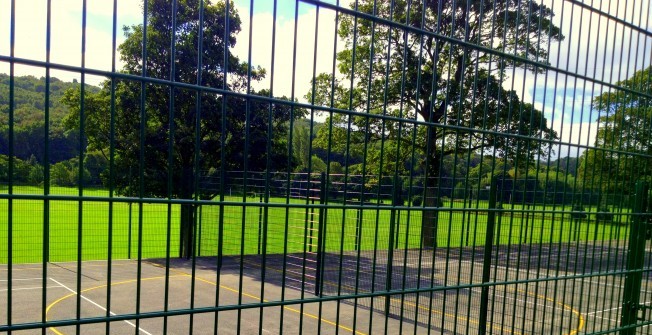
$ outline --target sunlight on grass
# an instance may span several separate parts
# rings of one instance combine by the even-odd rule
[[[221,250],[223,255],[255,254],[266,250],[268,254],[316,252],[320,235],[319,222],[325,222],[322,231],[326,252],[396,248],[419,248],[421,237],[421,208],[394,210],[389,205],[359,209],[328,208],[322,211],[313,207],[272,207],[256,206],[259,198],[225,197],[226,202],[245,202],[249,206],[211,204],[199,207],[196,234],[196,250],[198,256],[214,256],[220,252],[220,231],[223,232]],[[166,257],[179,256],[179,205],[146,203],[142,205],[119,202],[114,203],[90,201],[49,200],[49,215],[45,215],[45,201],[13,199],[10,215],[0,215],[0,263],[8,263],[9,218],[11,217],[12,260],[17,263],[42,262],[45,256],[51,261],[75,261],[80,254],[83,260],[107,259],[110,255],[115,259]],[[497,216],[497,243],[502,245],[521,244],[546,244],[585,240],[609,240],[625,238],[626,226],[583,219],[577,221],[564,214],[551,215],[533,212],[519,212],[524,206],[506,206],[504,214]],[[486,202],[473,203],[479,211],[440,210],[437,239],[438,247],[470,247],[484,245],[488,215],[480,209],[486,208]],[[14,187],[14,194],[43,194],[42,187]],[[108,191],[100,189],[84,189],[84,196],[108,197]],[[52,189],[52,194],[77,195],[78,189],[58,187]],[[9,201],[4,199],[0,201],[0,213],[9,213]],[[269,202],[285,204],[285,198],[271,198]],[[290,204],[305,205],[305,200],[291,199]],[[616,220],[626,222],[629,215],[626,211]],[[463,203],[453,202],[453,208],[463,208]],[[553,209],[537,206],[534,210],[548,210]],[[558,206],[555,210],[571,210]],[[48,243],[47,255],[43,247]],[[220,212],[223,208],[223,215],[220,223]],[[392,229],[392,218],[396,223]]]

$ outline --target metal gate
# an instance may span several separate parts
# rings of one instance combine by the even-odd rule
[[[648,241],[652,235],[652,7],[648,1],[512,0],[185,0],[98,1],[0,0],[0,332],[23,334],[381,334],[649,334],[652,323],[652,260]]]

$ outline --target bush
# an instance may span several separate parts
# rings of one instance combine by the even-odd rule
[[[77,157],[69,160],[56,163],[56,164],[51,165],[50,175],[52,184],[58,186],[63,186],[68,187],[77,186],[79,181],[79,172],[78,161]],[[88,170],[84,169],[83,173],[84,181],[87,183],[90,179],[90,174]]]
[[[422,197],[418,195],[412,198],[412,205],[416,207],[421,206],[423,201]]]
[[[32,167],[28,175],[28,182],[32,185],[42,185],[42,184],[44,180],[44,170],[42,166],[38,164],[37,164],[33,166]]]

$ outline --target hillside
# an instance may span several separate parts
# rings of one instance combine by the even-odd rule
[[[31,76],[14,77],[14,153],[17,158],[24,160],[33,159],[42,164],[45,156],[45,96],[46,86],[44,77],[38,78]],[[64,82],[56,78],[50,78],[49,98],[50,138],[50,163],[55,163],[77,156],[79,143],[77,134],[67,133],[63,127],[62,121],[68,112],[68,108],[61,103],[61,98],[67,89],[79,87],[79,82]],[[8,141],[9,135],[9,109],[10,77],[6,74],[0,74],[0,155],[7,155],[9,151]],[[100,88],[91,86],[86,86],[89,91],[96,91]]]

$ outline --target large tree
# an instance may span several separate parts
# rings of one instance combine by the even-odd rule
[[[351,5],[357,12],[375,16],[382,20],[372,20],[363,15],[340,15],[338,33],[345,42],[344,49],[337,54],[339,74],[321,74],[314,80],[315,88],[308,95],[316,104],[365,112],[369,115],[352,117],[334,112],[328,121],[334,127],[333,134],[322,132],[322,138],[342,138],[337,132],[349,134],[344,137],[349,141],[367,143],[366,150],[392,150],[394,158],[383,160],[388,163],[419,157],[427,178],[424,205],[432,209],[439,203],[437,189],[442,160],[447,155],[485,152],[514,160],[516,164],[525,165],[549,153],[547,140],[557,139],[556,133],[550,129],[543,115],[530,104],[520,101],[516,91],[502,87],[514,67],[534,72],[544,72],[535,62],[547,64],[549,44],[563,39],[559,28],[552,23],[553,11],[535,0],[401,0],[389,1],[359,0]],[[424,246],[436,246],[437,210],[424,210],[422,222],[422,237]],[[421,125],[394,119],[382,119],[379,114],[427,122]],[[375,169],[387,174],[395,173],[381,166]],[[390,148],[371,144],[372,142],[388,143]],[[380,161],[377,157],[369,162],[371,166]],[[505,57],[497,52],[516,57]]]
[[[592,102],[592,109],[599,115],[597,119],[598,129],[595,135],[594,147],[586,150],[580,158],[578,177],[582,179],[585,188],[599,189],[604,192],[615,193],[628,193],[634,190],[635,183],[640,180],[652,181],[652,106],[650,99],[637,92],[650,92],[652,88],[652,66],[633,74],[630,78],[615,83],[628,90],[621,90],[611,89],[594,98]]]
[[[240,28],[240,19],[235,9],[221,1],[213,4],[206,0],[179,0],[177,8],[172,8],[171,2],[166,0],[149,0],[147,4],[146,27],[142,24],[124,28],[126,39],[119,47],[124,73],[198,85],[194,87],[175,87],[171,85],[144,82],[140,79],[107,81],[98,94],[86,93],[82,98],[80,90],[67,91],[64,100],[71,110],[66,122],[69,128],[79,129],[83,117],[84,133],[88,150],[98,150],[114,161],[113,183],[117,191],[123,194],[151,197],[166,197],[180,199],[211,199],[218,195],[222,187],[216,182],[224,178],[222,171],[243,170],[254,171],[286,169],[291,171],[293,163],[288,157],[287,138],[287,125],[292,116],[301,116],[301,111],[292,109],[289,104],[268,102],[260,98],[271,94],[267,90],[256,92],[250,88],[250,82],[262,79],[266,73],[263,69],[251,67],[230,52]],[[190,203],[181,205],[180,255],[187,258],[193,254],[193,241],[196,206]],[[214,88],[250,94],[246,99],[204,90],[204,88]],[[111,112],[112,98],[115,105],[114,119]],[[141,46],[146,38],[146,56]],[[81,108],[80,100],[84,102],[83,114]],[[174,53],[171,47],[174,39]]]

